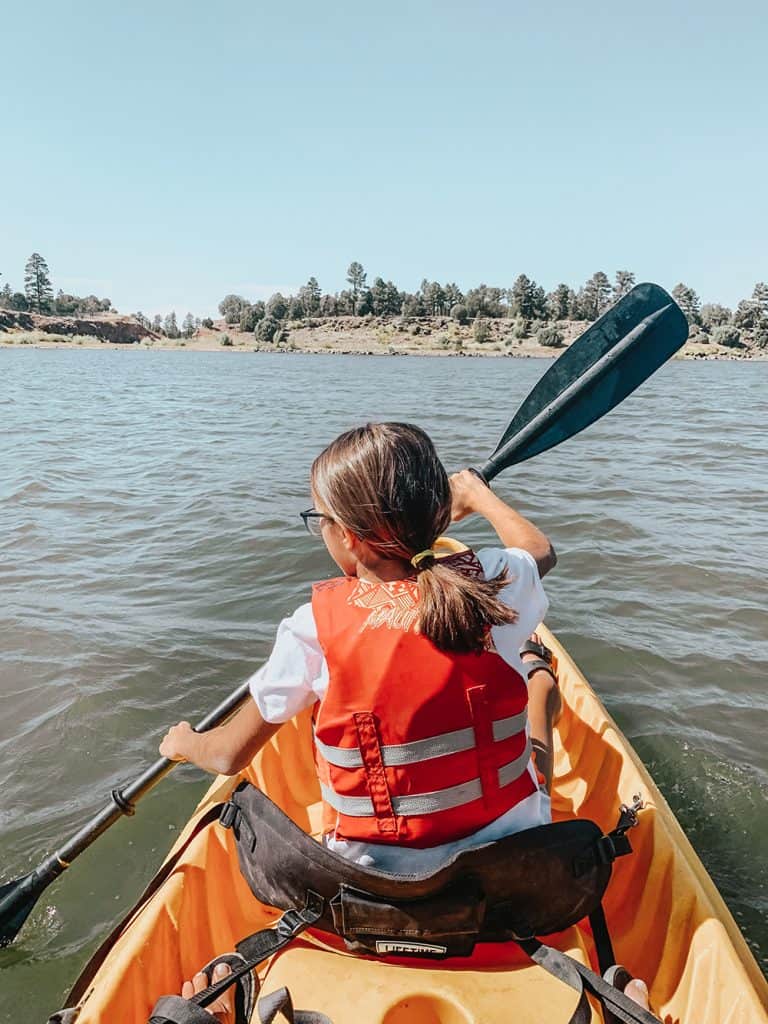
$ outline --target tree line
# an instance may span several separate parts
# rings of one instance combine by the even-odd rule
[[[255,334],[256,340],[276,344],[287,336],[286,321],[309,322],[343,316],[417,319],[437,316],[448,317],[461,324],[474,321],[477,339],[484,338],[484,320],[515,318],[521,338],[536,330],[543,343],[557,346],[563,339],[554,325],[559,321],[594,321],[636,284],[634,272],[617,270],[612,281],[604,271],[597,271],[577,290],[562,282],[549,292],[525,274],[520,274],[509,288],[481,284],[464,292],[455,284],[424,280],[415,292],[404,291],[377,275],[369,285],[367,272],[359,262],[353,260],[346,273],[347,288],[334,293],[324,293],[314,275],[294,294],[285,296],[278,292],[265,301],[251,302],[241,295],[229,294],[219,303],[219,311],[226,323]],[[725,346],[743,347],[742,335],[746,335],[757,347],[768,348],[768,283],[757,282],[750,297],[740,301],[734,310],[717,303],[702,303],[695,289],[681,282],[671,291],[695,332]],[[11,310],[77,317],[115,311],[109,298],[85,297],[54,291],[48,266],[41,254],[33,253],[25,263],[23,291],[15,291],[7,282],[0,290],[0,306]],[[187,313],[179,325],[175,312],[150,318],[139,311],[133,317],[147,329],[170,338],[190,338],[202,328],[211,329],[214,321]]]
[[[35,252],[27,260],[24,270],[24,291],[16,291],[7,281],[0,290],[0,307],[15,311],[41,313],[39,314],[83,317],[113,311],[111,300],[91,295],[83,297],[65,293],[60,289],[54,294],[49,267],[46,261],[40,254]]]
[[[255,334],[258,340],[272,342],[283,332],[285,321],[314,321],[342,316],[423,318],[437,316],[448,317],[460,323],[489,319],[512,318],[521,322],[524,330],[559,321],[594,321],[635,286],[634,272],[617,270],[612,281],[604,271],[595,272],[578,290],[562,282],[549,292],[525,274],[520,274],[509,289],[481,284],[464,292],[454,283],[445,284],[424,279],[416,292],[400,291],[393,282],[376,276],[369,286],[367,272],[356,260],[348,268],[346,280],[349,287],[335,293],[323,293],[314,275],[295,295],[273,294],[268,300],[251,302],[241,295],[227,294],[217,307],[226,323]],[[754,342],[761,347],[768,347],[768,284],[759,281],[748,299],[741,300],[734,311],[717,303],[702,303],[695,290],[682,282],[675,286],[672,293],[695,332],[712,336],[718,343],[740,348],[742,330],[750,331]],[[557,332],[550,331],[551,339],[557,339]]]

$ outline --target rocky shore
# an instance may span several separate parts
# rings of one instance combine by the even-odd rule
[[[560,345],[542,344],[535,328],[526,336],[512,320],[486,319],[480,331],[475,323],[460,324],[448,317],[401,318],[341,317],[310,321],[287,321],[277,344],[258,342],[253,334],[216,320],[211,328],[197,330],[189,337],[171,338],[155,333],[131,317],[111,314],[90,318],[51,317],[0,309],[0,346],[27,345],[42,348],[70,348],[74,345],[91,348],[147,349],[236,352],[299,352],[316,354],[417,355],[540,357],[554,357],[589,326],[581,321],[565,321],[549,324],[562,339]],[[708,335],[693,328],[690,339],[677,357],[695,359],[768,359],[768,350],[759,348],[746,336],[740,348],[726,347],[712,343]]]

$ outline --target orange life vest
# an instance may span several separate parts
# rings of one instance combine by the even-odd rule
[[[324,804],[324,826],[338,838],[426,848],[465,837],[497,819],[537,789],[529,769],[531,750],[526,731],[527,686],[520,675],[492,650],[466,654],[441,651],[418,632],[417,586],[414,579],[377,585],[354,578],[342,578],[315,585],[311,605],[329,672],[329,685],[314,715],[315,758]]]

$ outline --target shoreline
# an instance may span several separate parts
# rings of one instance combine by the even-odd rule
[[[18,348],[41,350],[74,350],[78,349],[107,351],[215,352],[225,354],[274,354],[283,355],[401,357],[511,359],[556,359],[568,347],[546,348],[535,344],[529,345],[522,344],[510,349],[500,350],[482,346],[452,350],[432,345],[371,345],[341,346],[284,344],[277,346],[238,341],[229,346],[223,346],[218,339],[158,340],[128,344],[106,342],[89,337],[85,342],[77,339],[26,340],[0,336],[0,352]],[[768,352],[757,351],[737,352],[720,346],[689,343],[671,358],[683,361],[719,361],[768,362]]]
[[[130,317],[113,316],[86,320],[48,322],[49,318],[34,317],[29,324],[0,328],[0,350],[22,347],[41,349],[71,349],[75,348],[117,350],[264,353],[322,355],[415,356],[466,358],[556,358],[590,326],[582,321],[560,321],[551,323],[562,341],[556,347],[539,344],[537,333],[520,338],[509,320],[485,320],[482,339],[477,338],[473,323],[461,324],[439,317],[406,320],[366,319],[341,317],[320,322],[287,321],[277,343],[257,340],[253,332],[245,332],[220,320],[188,337],[170,338],[147,329]],[[715,344],[702,331],[694,331],[694,335],[673,358],[686,360],[725,361],[768,361],[768,348],[759,348],[753,344],[735,348]]]

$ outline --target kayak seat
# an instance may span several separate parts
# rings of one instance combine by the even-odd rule
[[[623,807],[617,827],[606,836],[594,822],[578,818],[529,829],[478,848],[457,853],[434,873],[392,875],[348,861],[324,847],[288,818],[261,790],[243,781],[220,808],[219,823],[234,834],[241,874],[258,900],[285,912],[276,924],[240,941],[236,949],[253,968],[292,942],[305,929],[341,938],[349,951],[373,957],[435,959],[470,956],[478,942],[515,942],[536,964],[580,994],[569,1024],[584,1024],[591,1019],[587,991],[603,1005],[606,1020],[650,1024],[658,1019],[624,996],[622,991],[576,960],[541,942],[536,936],[561,931],[589,917],[601,971],[614,967],[614,956],[601,902],[611,876],[613,859],[631,853],[627,832],[637,820],[636,809]],[[194,1000],[211,1002],[241,975],[242,970],[211,987]]]

